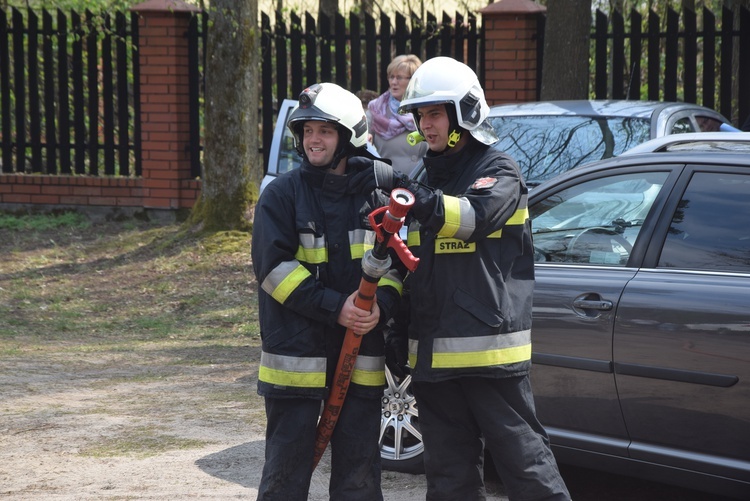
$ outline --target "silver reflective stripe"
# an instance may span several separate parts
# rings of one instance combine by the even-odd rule
[[[352,259],[362,258],[366,250],[373,249],[376,238],[375,232],[371,230],[359,229],[348,231],[350,246],[350,250]]]
[[[445,215],[445,221],[443,227],[439,230],[438,235],[456,238],[462,240],[466,240],[474,233],[476,226],[476,214],[468,199],[464,197],[459,198],[446,195],[443,195],[443,199]]]
[[[311,274],[296,260],[282,262],[278,265],[266,276],[261,285],[262,289],[278,301],[283,304],[287,297],[295,290],[297,286]]]
[[[325,240],[325,236],[315,237],[315,235],[308,233],[299,233],[299,244],[300,246],[295,257],[299,260],[312,264],[318,264],[327,262],[327,252]]]
[[[381,277],[378,283],[378,287],[387,286],[393,286],[398,292],[401,296],[403,289],[403,282],[401,276],[399,272],[395,270],[390,270],[382,277]]]
[[[275,385],[313,388],[325,386],[326,372],[326,357],[295,357],[268,353],[263,351],[261,355],[259,374],[259,379],[264,382]]]
[[[511,364],[531,360],[531,347],[530,330],[485,336],[450,338],[438,338],[434,340],[432,363],[433,368],[451,368],[484,367]]]
[[[359,355],[356,360],[352,376],[352,382],[364,386],[383,386],[385,383],[385,375],[384,371],[385,365],[385,357],[376,357]]]
[[[419,342],[420,341],[412,339],[408,339],[408,354],[409,364],[412,368],[416,367]]]
[[[433,345],[434,352],[443,352],[454,353],[484,351],[493,349],[513,347],[531,343],[530,334],[530,329],[521,331],[485,336],[446,338],[435,338]]]

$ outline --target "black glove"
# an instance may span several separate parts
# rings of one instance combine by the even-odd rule
[[[398,179],[395,187],[401,187],[411,192],[415,198],[414,204],[410,211],[415,218],[422,224],[434,213],[436,205],[442,193],[440,190],[433,190],[425,186],[415,180],[407,179]]]
[[[390,333],[386,329],[385,352],[385,362],[392,375],[402,380],[409,374],[410,370],[408,366],[408,338],[405,336],[401,336]]]
[[[349,182],[350,191],[358,193],[368,194],[372,192],[377,188],[387,191],[391,191],[394,187],[398,178],[393,169],[389,164],[380,160],[375,160],[365,157],[349,157],[347,161],[348,170],[351,172]]]

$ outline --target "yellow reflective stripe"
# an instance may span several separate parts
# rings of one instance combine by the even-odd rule
[[[349,231],[350,251],[352,259],[361,259],[364,255],[366,251],[373,248],[376,238],[375,232],[371,230],[358,229]]]
[[[415,247],[421,245],[421,237],[419,231],[419,225],[410,225],[407,234],[407,246],[411,247]]]
[[[327,250],[324,236],[316,237],[312,234],[306,233],[299,233],[299,247],[295,256],[296,259],[300,261],[312,264],[318,264],[327,262]]]
[[[259,380],[269,384],[284,386],[289,386],[309,388],[325,388],[326,372],[326,359],[322,357],[293,357],[262,352],[259,371]]]
[[[531,344],[523,346],[476,352],[450,353],[434,353],[432,366],[435,368],[456,368],[483,367],[516,363],[530,360],[531,356]]]
[[[517,210],[515,212],[511,217],[506,223],[506,225],[523,225],[529,217],[528,207],[524,207]]]
[[[385,357],[373,357],[358,355],[352,374],[352,382],[364,386],[381,386],[385,385],[385,375],[384,371],[385,365]]]
[[[531,360],[531,347],[530,330],[509,333],[505,333],[488,336],[445,338],[438,338],[434,340],[432,366],[436,368],[454,368],[483,367],[508,364]]]
[[[444,225],[438,232],[439,236],[454,237],[463,240],[467,240],[474,232],[476,219],[474,211],[469,201],[464,197],[459,198],[446,195],[443,195],[443,200],[445,215]]]
[[[506,223],[506,226],[515,225],[523,225],[527,221],[529,217],[529,213],[527,208],[523,208],[517,210]],[[488,235],[487,238],[502,238],[502,228]]]
[[[378,283],[378,287],[387,286],[394,287],[398,292],[401,296],[403,288],[403,284],[399,273],[395,270],[390,270],[382,277],[381,277]]]
[[[297,261],[293,260],[280,263],[267,276],[261,285],[262,289],[280,303],[283,304],[292,292],[306,279],[311,276],[308,270]]]

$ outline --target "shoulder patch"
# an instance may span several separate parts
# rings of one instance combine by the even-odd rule
[[[488,189],[493,187],[497,182],[497,178],[488,177],[484,177],[476,180],[470,187],[475,190]]]

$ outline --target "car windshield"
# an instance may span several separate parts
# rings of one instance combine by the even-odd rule
[[[650,122],[643,118],[619,117],[549,116],[508,116],[506,117],[490,117],[489,120],[501,140],[494,147],[506,152],[517,161],[528,184],[533,187],[545,180],[585,163],[612,157],[650,138]]]

